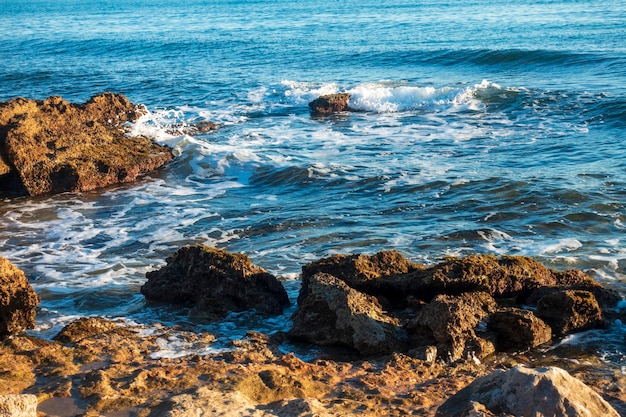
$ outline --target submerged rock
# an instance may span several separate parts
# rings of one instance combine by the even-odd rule
[[[1,181],[0,191],[33,196],[54,193],[89,191],[115,184],[131,182],[140,176],[156,169],[172,160],[173,154],[169,148],[156,144],[147,138],[126,136],[126,124],[137,119],[143,111],[124,96],[110,93],[104,93],[93,97],[84,104],[73,104],[54,96],[42,101],[17,98],[0,104],[0,176]]]
[[[606,401],[590,388],[564,370],[556,367],[535,368],[516,367],[508,371],[497,370],[489,375],[479,378],[450,398],[437,410],[436,417],[467,417],[475,415],[569,417],[616,417],[620,416]],[[487,414],[471,414],[471,410],[481,409],[480,404],[487,410]]]
[[[363,355],[368,356],[384,354],[403,349],[398,321],[385,314],[381,306],[375,298],[352,289],[346,283],[331,275],[323,273],[317,273],[309,279],[307,287],[302,289],[299,298],[299,307],[292,317],[293,325],[289,335],[293,338],[300,339],[320,345],[340,345],[353,348]]]
[[[309,107],[314,115],[327,115],[338,112],[349,111],[348,102],[350,97],[350,93],[337,93],[335,94],[323,95],[309,103]]]
[[[30,329],[34,328],[35,322],[36,308],[39,302],[39,298],[29,283],[23,271],[16,267],[7,259],[0,257],[0,339],[9,335],[18,333],[26,329]]]
[[[167,265],[160,269],[146,274],[148,280],[141,288],[141,292],[148,300],[193,306],[195,313],[223,316],[229,313],[253,309],[266,314],[280,314],[285,306],[289,305],[289,300],[285,289],[275,276],[258,266],[252,264],[251,260],[244,254],[232,254],[226,251],[201,245],[180,248],[175,254],[166,260]]]

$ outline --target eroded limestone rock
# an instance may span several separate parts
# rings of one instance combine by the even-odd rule
[[[270,314],[280,314],[285,306],[289,305],[288,295],[276,277],[260,267],[252,264],[251,260],[244,254],[232,254],[226,251],[201,245],[182,247],[173,255],[166,260],[167,265],[158,270],[146,273],[147,281],[141,288],[141,293],[149,300],[191,306],[197,314],[210,314],[218,316],[224,316],[229,313],[254,309],[260,312]]]
[[[133,121],[141,115],[142,109],[132,103],[123,95],[104,93],[93,97],[84,104],[73,104],[54,96],[42,101],[18,98],[0,104],[0,173],[2,181],[1,191],[34,196],[53,193],[89,191],[115,184],[131,182],[140,176],[156,169],[172,160],[173,154],[169,148],[159,145],[144,137],[132,137],[127,135],[125,123]]]
[[[348,103],[350,97],[349,93],[337,93],[335,94],[323,95],[309,103],[309,107],[314,115],[328,115],[334,113],[341,112],[349,110]]]
[[[15,266],[6,258],[0,257],[0,339],[12,334],[16,334],[24,330],[34,328],[36,311],[36,307],[39,302],[39,298],[29,283],[23,271]]]

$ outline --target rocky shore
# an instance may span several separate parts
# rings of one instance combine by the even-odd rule
[[[156,324],[146,326],[100,317],[83,317],[69,324],[50,341],[33,332],[39,299],[24,273],[7,259],[0,257],[0,415],[25,416],[321,416],[354,415],[377,416],[626,416],[626,375],[592,354],[564,355],[554,348],[562,337],[587,330],[602,329],[616,320],[626,320],[616,306],[620,297],[580,270],[556,271],[528,257],[479,254],[462,258],[447,258],[430,266],[413,262],[392,249],[372,254],[339,254],[302,265],[298,298],[290,301],[282,280],[245,256],[198,244],[180,248],[168,258],[164,267],[147,273],[141,292],[149,303],[166,303],[188,309],[194,319],[219,321],[230,313],[246,311],[263,318],[284,314],[286,306],[297,303],[289,331],[251,332],[225,349],[215,347],[216,335]],[[16,99],[0,105],[0,182],[3,194],[32,196],[51,193],[86,191],[132,180],[171,161],[172,151],[147,139],[127,136],[127,125],[143,112],[124,97],[105,92],[78,106],[55,96],[43,101]],[[311,103],[312,114],[324,115],[347,110],[348,95],[333,95]],[[310,357],[298,356],[291,346],[316,353]],[[179,346],[180,351],[163,355],[164,345]],[[217,127],[205,123],[193,131],[208,131]]]

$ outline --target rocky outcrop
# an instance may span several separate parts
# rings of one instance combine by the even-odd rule
[[[16,267],[7,259],[0,257],[0,339],[12,334],[16,334],[26,329],[33,329],[35,324],[36,307],[39,302],[39,298],[29,283],[23,271]]]
[[[604,322],[601,309],[593,293],[588,291],[576,290],[565,290],[552,293],[541,298],[537,303],[537,308],[536,315],[548,323],[556,334],[565,334],[571,332],[604,327]]]
[[[488,323],[488,328],[496,334],[497,343],[496,343],[498,350],[504,351],[515,350],[525,351],[550,342],[552,338],[552,333],[551,328],[531,311],[518,308],[505,308],[489,316]]]
[[[349,255],[337,254],[302,266],[302,288],[301,295],[306,294],[309,280],[312,276],[318,273],[326,273],[334,276],[345,282],[350,287],[376,297],[384,304],[393,303],[404,305],[408,282],[404,277],[404,275],[417,270],[423,270],[424,266],[411,262],[397,251],[381,251],[373,255],[361,254]]]
[[[497,370],[491,374],[477,379],[468,386],[450,398],[437,410],[436,417],[467,417],[475,415],[520,416],[589,417],[601,416],[616,417],[620,416],[606,401],[590,388],[564,370],[556,367],[535,368],[516,367],[508,371]],[[476,410],[481,408],[486,409],[486,414],[471,414],[471,410]]]
[[[231,254],[226,251],[200,245],[180,248],[175,254],[166,260],[167,264],[161,269],[145,274],[148,280],[141,288],[141,292],[147,300],[185,305],[193,307],[193,314],[223,316],[229,313],[254,309],[260,312],[270,314],[280,314],[285,306],[289,305],[289,300],[285,289],[275,276],[258,266],[252,264],[251,260],[244,254]]]
[[[331,275],[323,273],[318,273],[309,278],[307,287],[302,289],[299,298],[299,307],[292,317],[293,325],[289,335],[293,338],[300,339],[320,345],[340,345],[352,348],[366,356],[385,354],[402,349],[400,330],[397,321],[384,313],[381,306],[375,298],[350,288],[346,283]]]
[[[23,394],[19,395],[0,395],[0,416],[5,417],[37,417],[37,406],[38,402],[36,396],[31,394]]]
[[[53,193],[89,191],[115,184],[132,182],[145,173],[155,170],[173,159],[171,149],[159,145],[144,137],[132,137],[127,135],[127,123],[135,120],[142,114],[142,109],[131,103],[125,96],[109,93],[104,93],[93,97],[84,104],[73,104],[54,96],[42,101],[17,98],[0,104],[0,167],[1,191],[7,193],[25,194],[33,196]]]
[[[313,115],[319,115],[321,116],[328,115],[339,112],[349,111],[348,102],[350,98],[349,93],[337,93],[335,94],[323,95],[309,103],[309,106]]]
[[[468,356],[482,358],[494,352],[493,343],[477,335],[475,330],[481,322],[497,309],[496,301],[489,294],[481,292],[465,293],[459,296],[439,295],[422,309],[414,320],[408,325],[409,335],[415,339],[414,344],[427,344],[430,337],[435,340],[441,356],[454,361]]]

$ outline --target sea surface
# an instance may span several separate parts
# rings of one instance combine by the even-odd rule
[[[147,304],[139,291],[147,272],[158,268],[180,246],[201,243],[248,255],[254,263],[281,277],[295,302],[302,264],[333,254],[371,253],[394,248],[415,262],[434,263],[449,255],[488,253],[532,256],[555,269],[580,268],[626,297],[626,3],[622,0],[470,0],[466,1],[350,0],[148,0],[0,0],[0,102],[19,96],[41,99],[57,94],[73,102],[83,102],[103,90],[121,93],[150,110],[132,129],[176,149],[177,161],[134,184],[88,193],[0,201],[0,253],[23,269],[42,299],[35,333],[49,337],[72,318],[99,315],[145,324],[156,322],[208,329],[225,341],[251,330],[287,330],[292,309],[271,321],[238,313],[219,323],[196,323],[181,309]],[[307,103],[321,94],[349,91],[354,113],[312,118]],[[614,362],[624,361],[624,324],[617,321],[601,334],[600,354]],[[221,130],[192,137],[167,133],[168,127],[206,120],[222,124]],[[186,346],[163,343],[164,354],[181,354]]]

